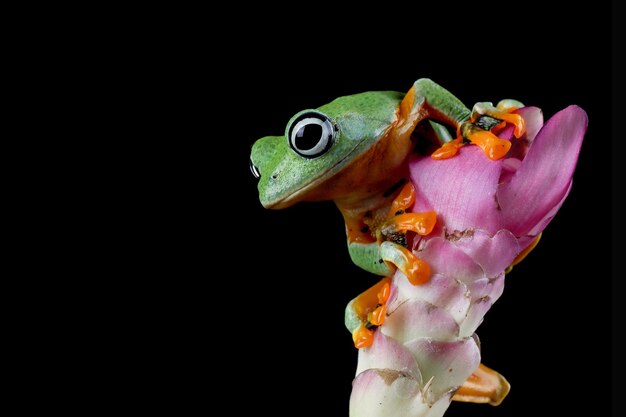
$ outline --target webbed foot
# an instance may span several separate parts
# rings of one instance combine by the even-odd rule
[[[391,277],[386,277],[370,288],[362,293],[348,304],[346,312],[346,325],[352,329],[353,340],[356,348],[362,348],[370,346],[373,342],[375,329],[384,323],[386,316],[386,303],[389,298]]]
[[[523,117],[521,115],[511,112],[523,106],[523,104],[514,100],[507,99],[499,102],[495,108],[490,102],[479,102],[474,105],[470,119],[471,123],[485,126],[481,126],[488,130],[500,124],[491,122],[488,120],[481,120],[486,116],[504,122],[509,123],[515,126],[514,135],[517,138],[521,137],[525,132],[525,125]]]
[[[427,263],[416,257],[407,247],[406,232],[410,231],[422,235],[427,235],[431,233],[436,223],[436,213],[432,211],[421,213],[408,213],[404,211],[412,206],[415,200],[415,188],[411,183],[407,183],[392,203],[387,220],[382,224],[377,233],[380,246],[380,254],[383,261],[393,264],[404,273],[413,285],[418,285],[426,283],[430,276],[430,268]]]
[[[514,128],[513,134],[517,139],[525,133],[525,123],[522,116],[511,112],[524,105],[514,100],[501,100],[495,108],[490,102],[477,102],[469,119],[459,125],[456,138],[449,142],[445,143],[430,156],[435,159],[446,159],[455,155],[460,147],[468,143],[474,144],[482,149],[486,156],[493,160],[498,160],[505,156],[511,146],[511,142],[500,138],[493,133],[492,129],[502,126],[507,123],[513,124]]]

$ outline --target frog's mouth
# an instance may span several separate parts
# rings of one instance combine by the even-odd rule
[[[282,209],[287,208],[303,200],[314,201],[325,200],[325,198],[307,198],[310,191],[315,189],[334,176],[353,160],[357,159],[360,155],[365,153],[364,144],[368,141],[364,139],[357,143],[350,151],[346,153],[344,157],[340,159],[319,175],[311,180],[303,186],[291,192],[283,197],[264,204],[264,207],[270,209]]]

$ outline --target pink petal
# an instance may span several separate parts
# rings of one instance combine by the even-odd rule
[[[450,340],[458,335],[459,327],[452,315],[442,308],[433,305],[427,302],[419,300],[408,300],[392,311],[388,311],[388,316],[384,324],[381,328],[383,333],[401,343],[405,343],[419,337],[431,337],[440,340]]]
[[[511,158],[495,161],[486,160],[483,153],[476,146],[464,146],[456,157],[438,161],[428,157],[415,157],[409,162],[411,178],[416,188],[417,198],[413,210],[417,212],[435,210],[438,215],[438,223],[432,235],[452,235],[465,232],[469,229],[482,228],[492,235],[500,229],[509,229],[518,237],[523,236],[540,222],[549,223],[547,215],[566,196],[587,124],[586,112],[576,106],[570,106],[555,115],[536,133],[543,119],[540,109],[530,107],[518,110],[527,120],[527,132],[521,140],[527,144]],[[520,165],[519,158],[524,158]],[[527,146],[532,144],[526,153]]]
[[[511,141],[515,138],[513,138],[514,130],[514,126],[512,125],[507,125],[506,127],[497,133],[497,136],[502,139],[505,139]],[[513,144],[512,147],[513,149]]]
[[[563,196],[562,200],[549,212],[545,215],[543,219],[536,224],[528,233],[528,239],[522,238],[520,240],[520,247],[523,249],[530,243],[535,239],[535,237],[545,229],[549,223],[559,210],[563,204],[572,187],[572,182],[570,182],[569,187]]]
[[[533,142],[537,134],[540,130],[544,123],[543,113],[541,109],[533,106],[529,106],[518,109],[514,113],[520,114],[524,118],[526,130],[525,134],[519,139],[523,139],[531,143]]]
[[[522,161],[519,159],[513,157],[509,157],[502,160],[502,170],[500,178],[500,183],[510,181],[510,179],[517,170],[521,165]]]
[[[479,226],[494,234],[499,228],[499,214],[497,210],[495,197],[501,170],[502,160],[496,161],[489,160],[477,146],[463,146],[455,157],[442,160],[436,160],[429,157],[422,158],[416,157],[409,162],[411,179],[416,189],[416,201],[412,210],[418,212],[433,210],[437,212],[437,225],[432,236],[457,233],[462,233],[468,229]]]
[[[532,106],[518,109],[515,113],[520,114],[524,118],[526,130],[523,136],[517,139],[508,136],[507,139],[511,139],[512,146],[507,155],[507,158],[515,158],[520,160],[524,159],[530,145],[543,125],[544,121],[541,109]],[[498,136],[502,137],[500,133]]]
[[[567,194],[587,126],[587,115],[580,107],[572,105],[554,115],[539,132],[521,165],[509,182],[502,184],[499,188],[497,196],[503,219],[503,228],[509,229],[517,236],[524,236],[550,212]]]
[[[485,232],[481,230],[475,230],[471,235],[454,242],[455,246],[461,250],[480,266],[487,277],[496,277],[508,267],[519,253],[521,249],[515,236],[507,230],[501,230],[491,237]]]
[[[447,240],[440,237],[433,237],[426,241],[421,251],[417,252],[417,256],[427,262],[431,269],[432,274],[441,274],[453,279],[457,279],[466,282],[470,282],[476,279],[484,277],[484,271],[476,261],[461,248],[456,245],[461,238],[448,238],[455,241]],[[469,236],[475,233],[473,230],[469,230],[464,236]]]
[[[429,338],[421,338],[407,343],[407,348],[414,353],[425,384],[432,379],[430,383],[430,390],[434,396],[438,397],[452,388],[456,388],[463,384],[472,373],[479,366],[481,357],[479,348],[474,338],[466,338],[462,340],[451,342],[436,341]]]
[[[359,349],[358,362],[356,373],[357,375],[369,369],[377,368],[382,369],[392,369],[409,373],[421,386],[422,382],[420,371],[411,352],[407,350],[404,346],[393,339],[386,336],[380,331],[376,331],[374,342],[371,346],[367,348]]]

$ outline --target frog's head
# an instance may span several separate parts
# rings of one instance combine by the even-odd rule
[[[259,139],[253,144],[250,162],[252,171],[259,179],[259,197],[263,207],[279,209],[307,199],[307,194],[341,171],[353,161],[373,146],[385,133],[396,118],[396,110],[404,94],[393,92],[368,92],[339,98],[317,109],[303,110],[291,118],[286,127],[284,136],[270,136]]]

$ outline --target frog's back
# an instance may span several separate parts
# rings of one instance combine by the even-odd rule
[[[370,91],[362,93],[344,96],[338,98],[327,104],[320,107],[320,111],[340,117],[348,113],[364,115],[367,115],[367,118],[381,122],[390,122],[395,116],[395,112],[406,93],[394,91]]]

